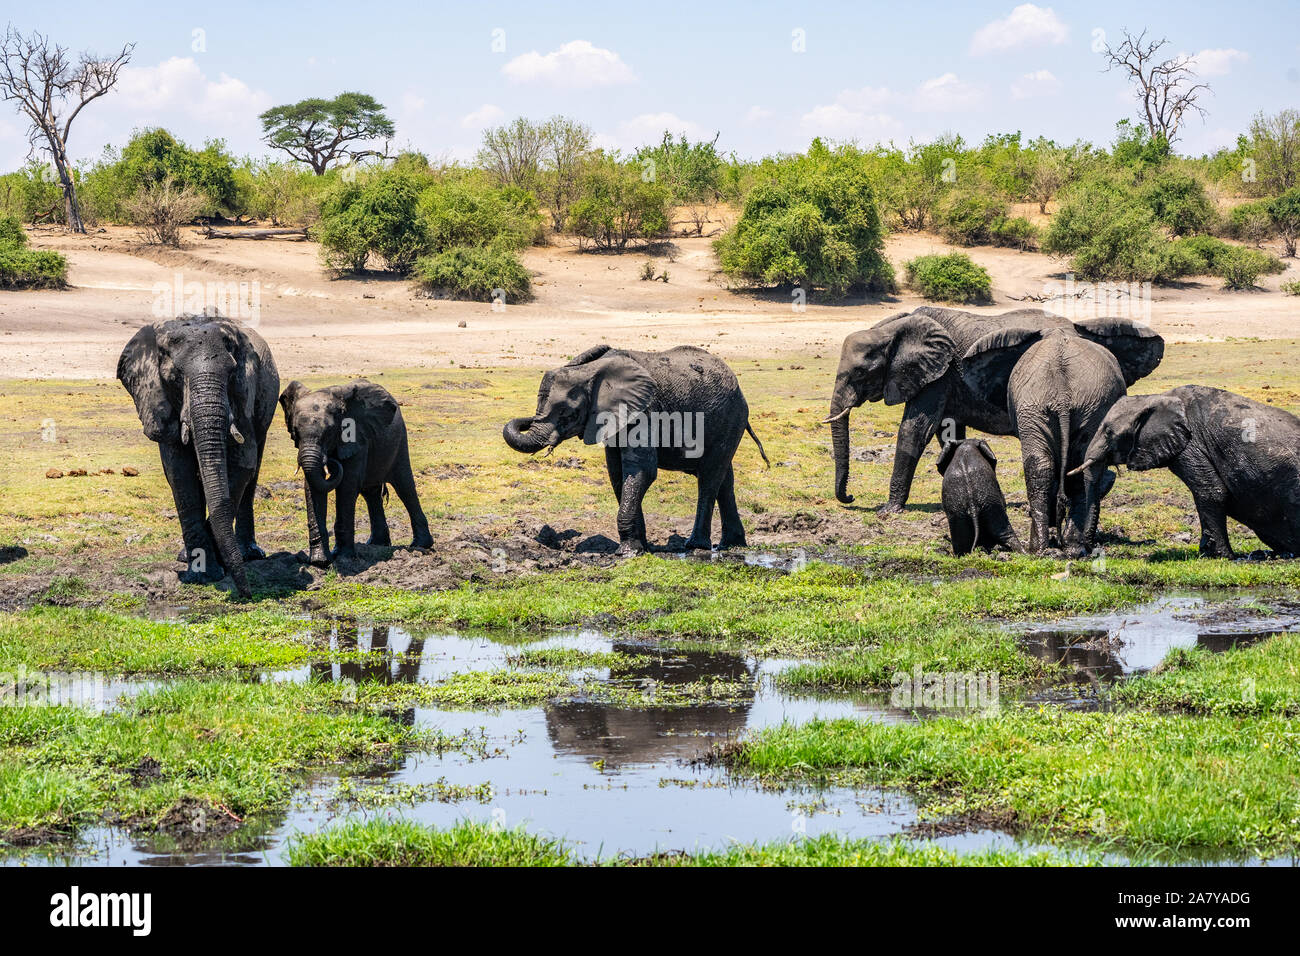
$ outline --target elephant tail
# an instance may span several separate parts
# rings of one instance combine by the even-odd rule
[[[766,455],[765,451],[761,442],[753,430],[751,425],[747,421],[745,430],[757,446],[762,458],[765,463],[766,467],[770,469],[771,465],[770,461]]]
[[[973,537],[971,547],[972,552],[979,547],[979,540],[980,526],[979,513],[973,502],[968,506],[968,512],[973,528]]]
[[[1063,521],[1065,516],[1068,512],[1068,501],[1065,490],[1066,475],[1069,467],[1070,409],[1064,408],[1058,412],[1058,434],[1060,461],[1058,469],[1058,502],[1057,507],[1058,519]]]

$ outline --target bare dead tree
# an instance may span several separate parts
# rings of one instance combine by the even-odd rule
[[[1108,63],[1107,71],[1118,68],[1126,71],[1134,87],[1141,114],[1153,139],[1158,135],[1172,144],[1185,117],[1193,111],[1203,118],[1208,114],[1199,104],[1200,95],[1211,91],[1207,84],[1197,82],[1192,58],[1186,54],[1164,59],[1158,59],[1159,52],[1168,42],[1167,38],[1146,40],[1146,30],[1135,36],[1124,29],[1124,40],[1117,47],[1105,46],[1104,53]]]
[[[8,26],[0,43],[0,99],[17,102],[19,111],[30,121],[29,140],[33,153],[42,149],[50,153],[58,174],[64,198],[66,225],[72,232],[85,233],[76,197],[72,168],[67,151],[67,143],[72,123],[88,103],[104,95],[115,85],[121,69],[129,60],[135,44],[128,42],[115,57],[97,57],[85,52],[74,59],[67,50],[36,31],[26,36]]]

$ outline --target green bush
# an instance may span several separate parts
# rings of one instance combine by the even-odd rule
[[[1297,238],[1300,237],[1300,185],[1267,202],[1267,206],[1274,228],[1283,241],[1286,257],[1296,257]]]
[[[419,259],[414,270],[418,287],[429,293],[447,292],[454,296],[483,301],[492,301],[495,290],[501,290],[505,301],[522,301],[531,296],[531,276],[513,251],[497,247],[483,246],[453,246],[439,253]]]
[[[929,300],[957,303],[974,303],[991,301],[991,280],[987,271],[976,264],[965,254],[954,253],[945,255],[930,255],[918,257],[905,264],[907,284]]]
[[[63,254],[50,250],[31,250],[15,243],[0,243],[0,288],[12,289],[31,288],[62,288],[66,286],[67,262]]]
[[[28,243],[28,238],[19,218],[13,215],[0,215],[0,246],[10,246],[25,247]]]
[[[1168,251],[1170,266],[1167,272],[1173,275],[1217,275],[1218,264],[1234,250],[1238,248],[1220,239],[1206,235],[1197,235],[1180,239],[1170,244]]]
[[[1234,246],[1228,246],[1229,251],[1224,252],[1216,259],[1215,274],[1224,278],[1224,289],[1247,290],[1255,287],[1258,275],[1280,271],[1279,267],[1285,268],[1277,258],[1258,250]]]
[[[722,269],[729,277],[751,283],[825,289],[831,296],[842,296],[851,291],[891,291],[896,287],[893,270],[883,253],[884,231],[866,167],[857,153],[846,150],[832,151],[815,139],[807,155],[791,158],[774,167],[770,179],[754,187],[746,198],[742,215],[734,228],[715,243]]]
[[[1070,269],[1079,277],[1088,280],[1153,281],[1169,277],[1168,243],[1155,221],[1151,210],[1107,181],[1093,180],[1072,189],[1053,218],[1042,243],[1043,252],[1068,258]]]
[[[670,225],[669,193],[666,187],[656,181],[644,179],[640,166],[622,162],[615,156],[601,155],[588,161],[579,180],[578,197],[570,207],[567,225],[578,237],[584,247],[589,244],[602,251],[624,252],[629,242],[636,240],[647,242],[666,233]]]
[[[967,192],[956,196],[940,206],[937,221],[940,233],[950,242],[965,246],[992,244],[995,224],[1006,219],[1007,203],[992,196],[976,192]]]
[[[1156,222],[1168,228],[1174,236],[1184,236],[1204,232],[1215,222],[1216,213],[1203,185],[1199,179],[1187,173],[1175,170],[1165,170],[1148,179],[1140,191],[1140,199],[1151,211]]]
[[[1226,233],[1233,238],[1257,245],[1273,236],[1275,228],[1266,202],[1258,201],[1243,203],[1233,208],[1227,216]]]
[[[1280,290],[1287,295],[1300,296],[1300,280],[1294,280],[1280,284]]]
[[[501,188],[469,180],[441,182],[430,186],[421,194],[417,208],[428,234],[431,252],[440,252],[454,246],[490,246],[501,249],[518,250],[531,245],[542,235],[543,221],[536,197],[530,192],[515,186]]]
[[[1038,240],[1038,230],[1026,217],[1001,217],[992,224],[992,241],[994,245],[1015,248],[1025,251],[1036,249]]]
[[[363,271],[371,255],[379,257],[388,269],[399,274],[409,274],[419,256],[429,250],[431,244],[427,225],[419,213],[420,183],[412,176],[384,171],[367,178],[364,183],[341,183],[322,205],[322,216],[315,233],[322,246],[321,254],[326,264],[336,271]]]

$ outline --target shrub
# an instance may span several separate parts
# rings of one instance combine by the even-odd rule
[[[1183,236],[1206,231],[1214,222],[1216,213],[1201,181],[1190,174],[1174,170],[1165,170],[1150,178],[1141,190],[1140,198],[1151,211],[1156,221],[1170,230],[1174,236]]]
[[[1081,278],[1091,280],[1152,281],[1167,277],[1169,244],[1159,230],[1149,209],[1106,182],[1091,181],[1071,191],[1055,215],[1042,242],[1043,251],[1053,255],[1068,257],[1070,269]]]
[[[1007,203],[993,197],[973,192],[969,192],[955,196],[941,206],[937,218],[940,233],[950,242],[965,246],[993,243],[995,223],[1006,219]]]
[[[532,193],[515,186],[499,188],[467,181],[449,181],[428,186],[420,196],[418,211],[427,231],[430,251],[439,252],[454,246],[484,246],[512,250],[522,249],[536,241],[542,234],[543,222],[536,197]]]
[[[13,242],[0,242],[0,288],[12,289],[27,288],[62,288],[66,285],[67,263],[63,255],[53,250],[32,250]]]
[[[994,245],[1015,248],[1025,251],[1036,249],[1039,230],[1025,217],[999,217],[992,225],[992,240]]]
[[[11,215],[0,215],[0,246],[10,246],[25,247],[28,242],[28,238],[18,217]]]
[[[1233,238],[1256,245],[1260,244],[1274,234],[1275,228],[1266,202],[1247,202],[1233,208],[1227,216],[1227,234]]]
[[[1215,266],[1215,274],[1224,279],[1224,289],[1245,290],[1254,288],[1258,275],[1278,271],[1278,267],[1282,265],[1276,258],[1258,250],[1229,245],[1228,250],[1218,257]]]
[[[670,225],[669,194],[661,183],[644,179],[639,166],[622,162],[613,156],[602,155],[589,161],[579,181],[579,195],[570,207],[568,228],[578,235],[582,247],[590,244],[603,251],[623,252],[630,241],[637,240],[648,241],[665,233]]]
[[[1280,290],[1287,295],[1300,296],[1300,280],[1294,280],[1280,284]]]
[[[1170,267],[1165,271],[1170,275],[1208,275],[1217,274],[1218,263],[1238,248],[1220,239],[1206,235],[1198,235],[1177,240],[1169,245],[1168,251]]]
[[[1295,258],[1297,239],[1300,235],[1300,185],[1267,202],[1267,208],[1274,227],[1283,241],[1286,256]]]
[[[895,287],[894,271],[883,254],[884,229],[878,213],[872,186],[860,156],[844,150],[832,152],[815,139],[807,155],[788,160],[775,167],[771,179],[752,188],[736,226],[714,244],[723,270],[730,277],[753,283],[820,288],[837,297],[852,291],[892,291]]]
[[[483,246],[453,246],[439,253],[419,259],[415,266],[416,284],[428,293],[446,292],[455,296],[490,302],[498,289],[506,302],[525,300],[531,295],[531,276],[512,250]]]
[[[991,301],[991,281],[988,272],[964,254],[953,253],[945,255],[930,255],[918,257],[908,262],[905,267],[907,284],[927,299],[946,302],[967,303]]]
[[[316,233],[322,248],[321,254],[326,264],[337,271],[362,271],[371,255],[378,256],[389,270],[401,274],[409,274],[419,257],[431,248],[428,227],[418,211],[420,188],[418,180],[406,174],[385,171],[368,178],[363,184],[343,183],[322,203],[322,216]]]
[[[147,243],[179,247],[181,240],[181,226],[192,221],[203,207],[207,200],[196,188],[179,184],[168,174],[161,182],[142,187],[127,204],[126,208],[134,224],[141,226]]]

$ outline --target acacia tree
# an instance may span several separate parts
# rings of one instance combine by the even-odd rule
[[[1118,68],[1126,72],[1135,88],[1135,94],[1140,106],[1140,114],[1153,140],[1159,137],[1171,144],[1176,140],[1180,125],[1187,114],[1193,112],[1204,118],[1207,112],[1199,104],[1200,95],[1211,90],[1207,84],[1197,82],[1191,56],[1182,55],[1160,60],[1157,53],[1168,43],[1167,38],[1147,41],[1146,30],[1135,36],[1125,29],[1123,42],[1113,48],[1108,44],[1103,51],[1108,64],[1107,71]]]
[[[115,57],[96,57],[83,52],[74,60],[67,50],[35,31],[25,36],[8,26],[0,45],[0,98],[18,103],[18,110],[30,121],[29,140],[32,151],[45,150],[51,154],[63,194],[66,226],[70,231],[85,233],[77,200],[72,165],[67,154],[67,143],[72,123],[88,103],[104,95],[115,85],[121,69],[129,60],[135,44],[127,43]]]
[[[309,165],[317,175],[324,175],[331,165],[342,160],[354,162],[367,157],[387,158],[388,142],[395,133],[394,125],[384,112],[384,107],[371,96],[357,92],[345,92],[332,100],[316,98],[271,108],[260,115],[264,139],[271,147],[284,151],[294,159]],[[380,140],[385,140],[383,151],[358,148],[357,144]]]

